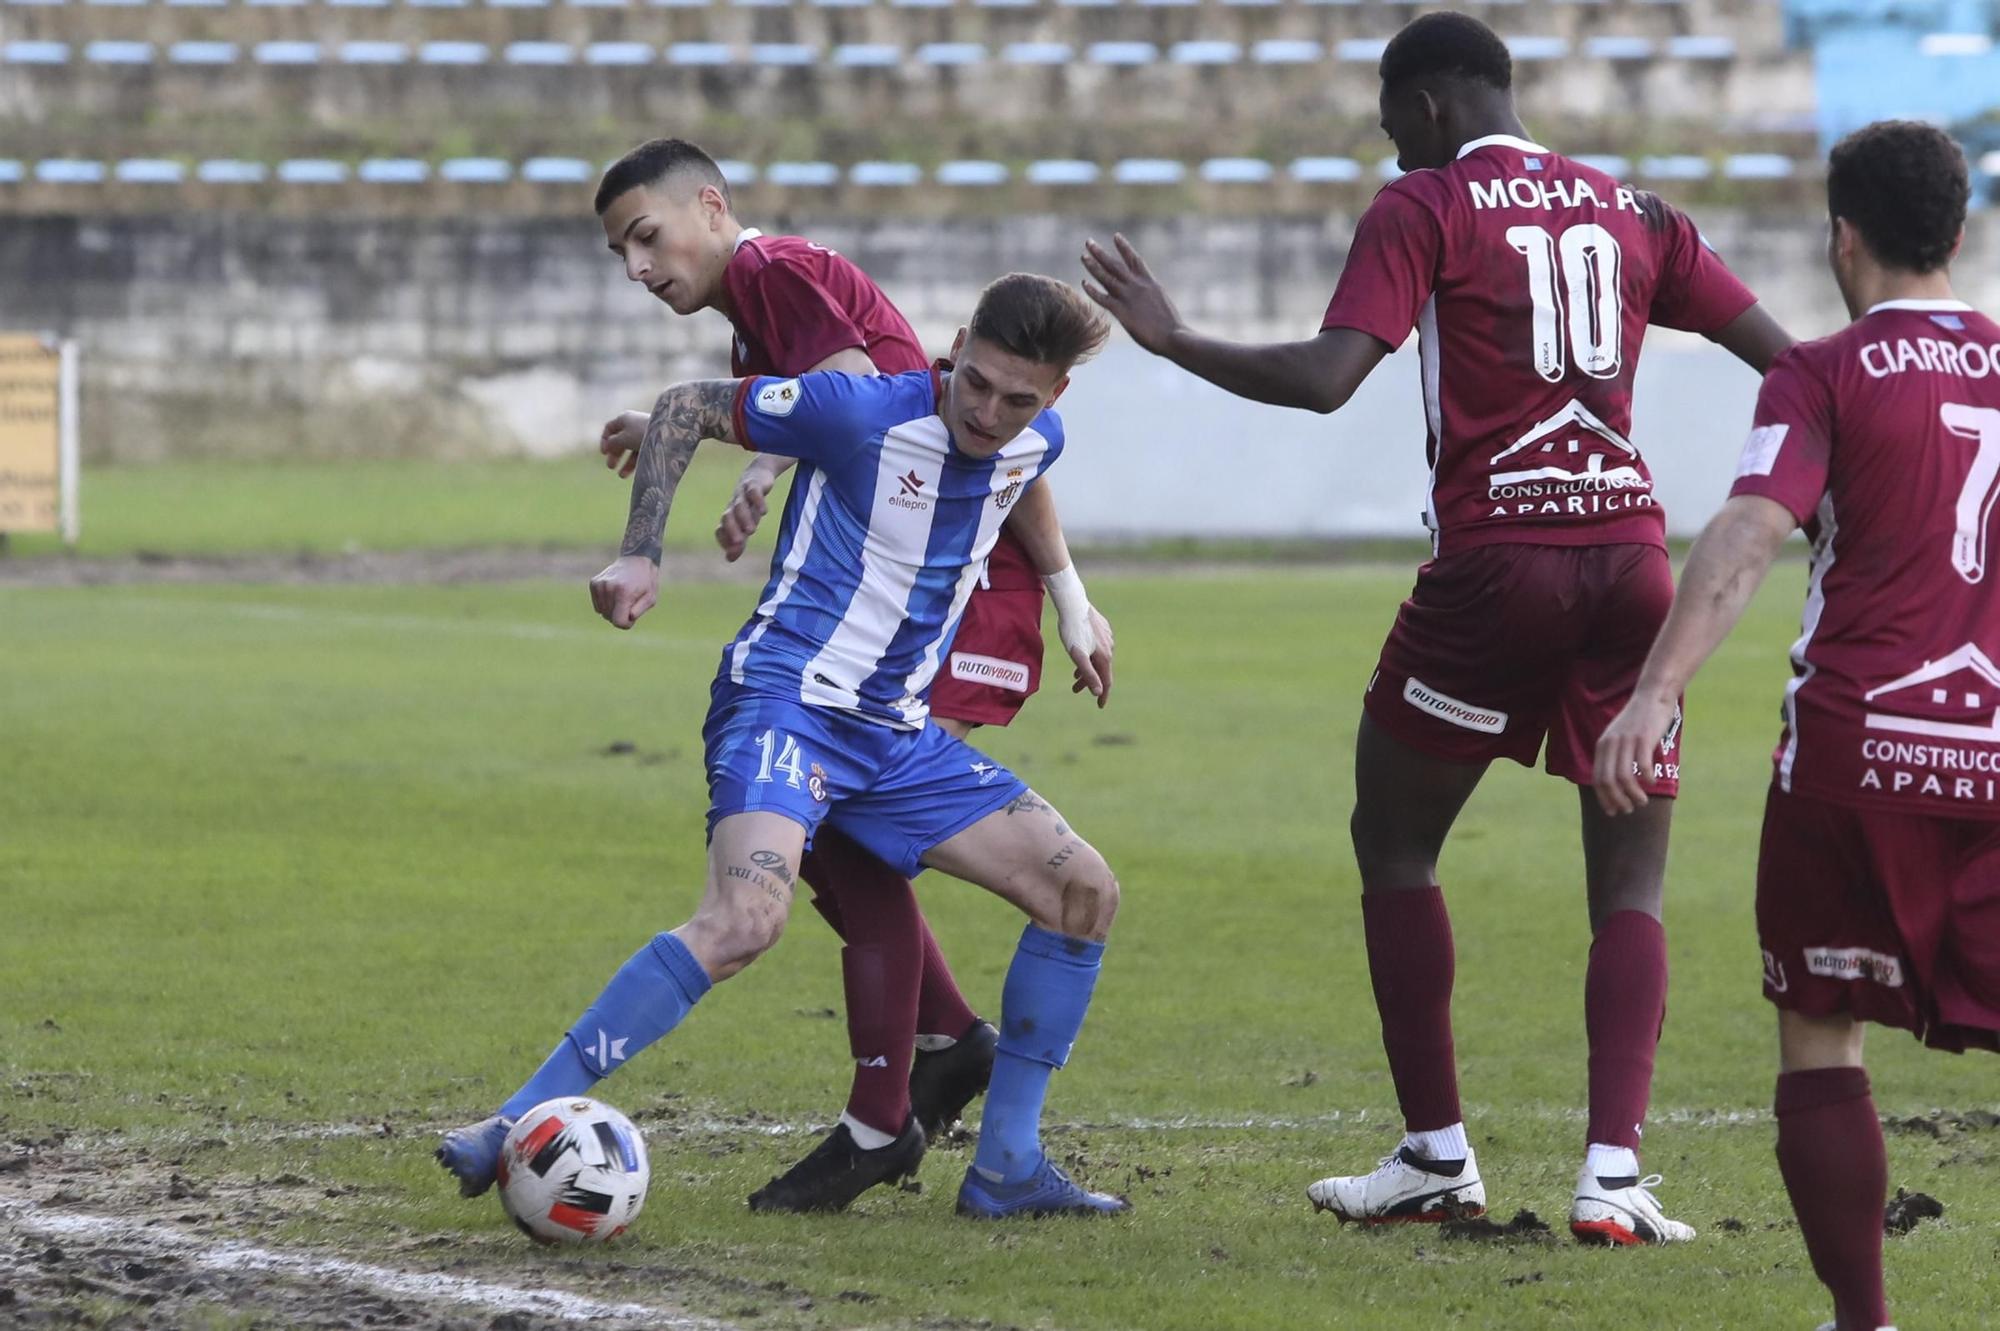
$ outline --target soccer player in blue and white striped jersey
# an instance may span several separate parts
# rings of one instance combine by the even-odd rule
[[[875,378],[831,374],[740,380],[732,413],[735,438],[750,449],[800,458],[803,468],[778,535],[771,577],[755,615],[724,654],[723,675],[731,685],[845,711],[897,728],[914,728],[927,717],[927,689],[1011,505],[1061,454],[1064,438],[1056,415],[1044,411],[989,457],[957,448],[939,408],[946,399],[943,372],[934,370]],[[967,365],[953,377],[979,371]]]
[[[767,586],[752,617],[723,653],[703,734],[710,791],[708,872],[701,904],[685,925],[657,936],[627,962],[565,1040],[614,1047],[627,1058],[672,1030],[713,983],[737,973],[775,942],[788,916],[800,857],[814,832],[826,822],[908,877],[929,866],[990,889],[1030,916],[1003,988],[1001,1034],[977,1151],[957,1197],[959,1213],[982,1217],[1125,1211],[1127,1202],[1074,1184],[1042,1152],[1038,1125],[1050,1073],[1064,1064],[1084,1019],[1119,893],[1105,860],[1019,778],[927,720],[926,693],[1008,511],[1063,452],[1062,424],[1050,407],[1066,386],[1070,369],[1100,348],[1108,327],[1080,293],[1052,279],[1016,273],[989,285],[948,361],[929,371],[866,377],[830,372],[681,384],[660,397],[641,445],[622,555],[591,582],[594,607],[617,628],[628,628],[657,602],[662,534],[677,486],[700,439],[711,438],[800,459]],[[1081,585],[1050,585],[1079,679],[1100,694],[1109,656],[1092,640]]]

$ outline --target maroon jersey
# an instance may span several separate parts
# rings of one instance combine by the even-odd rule
[[[1687,218],[1652,195],[1518,137],[1492,136],[1467,144],[1449,167],[1411,172],[1384,188],[1362,217],[1322,328],[1356,328],[1396,348],[1415,326],[1419,334],[1431,477],[1425,516],[1439,554],[1495,542],[1584,545],[1638,542],[1664,546],[1664,523],[1645,463],[1629,440],[1632,386],[1644,331],[1649,323],[1712,335],[1754,305],[1755,297],[1716,257]]]
[[[753,228],[745,229],[723,274],[736,335],[731,360],[733,377],[757,375],[796,376],[840,351],[855,347],[866,352],[880,373],[895,374],[928,368],[929,362],[909,324],[874,282],[854,264],[836,252],[795,236],[768,237]]]
[[[1774,757],[1780,788],[1830,801],[1963,818],[2000,819],[2000,580],[1994,501],[2000,493],[2000,326],[1957,301],[1887,301],[1835,335],[1793,347],[1772,363],[1731,494],[1764,496],[1783,505],[1815,539],[1802,634],[1793,648],[1794,677],[1784,695],[1785,734]]]
[[[846,348],[862,348],[881,373],[894,374],[930,367],[912,327],[872,279],[854,263],[832,250],[795,236],[766,236],[753,227],[744,229],[722,277],[733,312],[732,376],[796,376]],[[1040,591],[1041,583],[1023,546],[1004,531],[988,558],[984,586]]]

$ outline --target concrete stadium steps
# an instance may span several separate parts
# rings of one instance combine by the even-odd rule
[[[561,106],[565,117],[681,124],[716,116],[826,118],[860,126],[920,125],[940,117],[977,116],[1002,124],[1068,116],[1080,126],[1158,120],[1196,109],[1208,124],[1300,125],[1328,115],[1375,123],[1377,84],[1372,60],[1342,59],[1336,47],[1312,62],[1207,64],[1168,58],[1125,64],[1137,44],[1097,44],[1056,63],[1034,64],[1031,51],[992,51],[979,63],[944,63],[935,49],[866,44],[826,51],[809,65],[718,43],[680,44],[643,63],[645,44],[430,44],[269,42],[237,47],[228,65],[223,44],[157,46],[145,63],[106,60],[107,47],[86,45],[63,64],[46,62],[50,49],[25,38],[0,43],[0,117],[27,122],[78,116],[161,116],[303,107],[316,123],[333,129],[370,116],[477,119],[489,108]],[[1529,124],[1622,117],[1679,118],[1702,107],[1719,130],[1805,125],[1812,110],[1812,66],[1802,58],[1783,52],[1727,61],[1659,60],[1642,64],[1604,59],[1523,61],[1517,79]]]
[[[1102,163],[1157,158],[1191,163],[1238,158],[1284,163],[1300,158],[1353,158],[1369,164],[1393,153],[1371,113],[1342,113],[1307,88],[1278,114],[1260,115],[1259,108],[1281,105],[1272,98],[1244,107],[1219,99],[1204,116],[1087,116],[1056,111],[1006,121],[949,107],[913,123],[900,114],[865,120],[808,110],[784,114],[774,97],[755,116],[665,96],[661,90],[634,84],[628,101],[591,115],[592,100],[570,101],[560,117],[542,114],[538,103],[460,102],[435,87],[414,98],[383,95],[378,105],[301,97],[278,106],[251,98],[163,104],[134,96],[130,108],[70,106],[60,117],[14,116],[0,150],[12,159],[253,159],[424,159],[487,155],[517,162],[539,157],[579,158],[603,165],[660,125],[706,144],[715,155],[756,163],[790,160],[913,162],[928,172],[947,160],[996,161],[1014,169],[1032,160],[1079,159]],[[1725,133],[1701,118],[1550,119],[1556,147],[1569,152],[1648,156],[1758,154],[1808,161],[1820,155],[1811,128]]]

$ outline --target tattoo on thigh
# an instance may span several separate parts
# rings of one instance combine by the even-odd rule
[[[1051,809],[1049,805],[1040,799],[1031,791],[1025,791],[1004,806],[1004,811],[1007,815]]]
[[[1058,869],[1075,855],[1082,847],[1080,842],[1072,840],[1066,844],[1054,855],[1046,861],[1048,867],[1052,869]]]
[[[730,865],[725,868],[725,877],[751,882],[775,903],[781,906],[789,906],[790,894],[786,888],[781,887],[764,874],[752,869],[737,865]]]
[[[788,885],[793,884],[794,876],[788,865],[786,857],[778,852],[767,850],[759,850],[751,853],[750,858],[756,865],[774,875]]]

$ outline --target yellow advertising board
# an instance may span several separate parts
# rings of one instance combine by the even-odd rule
[[[0,333],[0,533],[54,531],[59,527],[62,462],[61,355],[56,341],[31,333]]]

